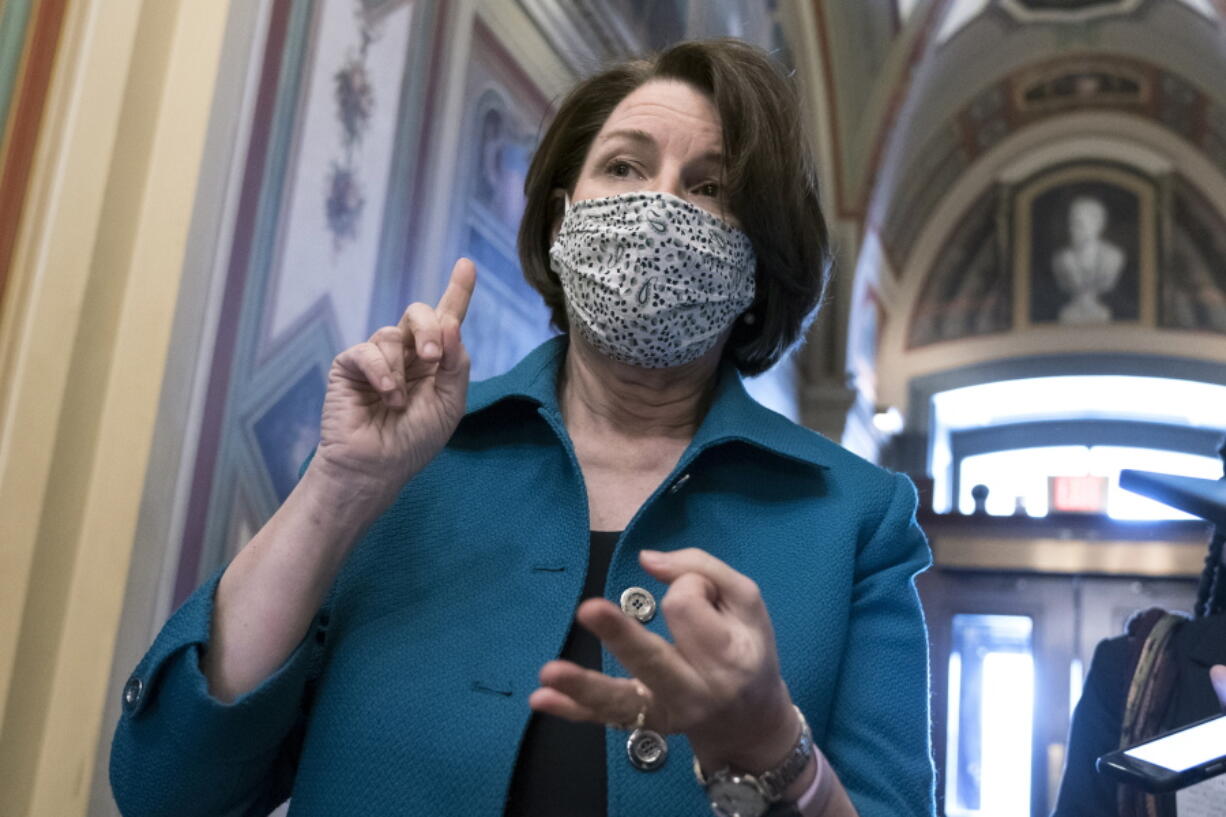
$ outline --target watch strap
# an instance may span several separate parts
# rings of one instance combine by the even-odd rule
[[[781,800],[784,792],[801,776],[814,752],[811,729],[799,707],[794,706],[801,726],[801,733],[785,758],[776,767],[755,775],[736,775],[743,780],[758,789],[769,803],[775,804]],[[696,757],[693,765],[695,776],[700,785],[706,787],[716,778],[726,778],[732,776],[731,769],[722,769],[709,776],[704,775]]]
[[[774,804],[764,817],[819,817],[826,804],[829,792],[822,792],[825,777],[827,773],[826,764],[819,756],[815,775],[813,779],[796,801],[792,802],[781,802]]]
[[[801,726],[801,734],[784,760],[773,769],[766,771],[756,777],[767,794],[768,800],[773,803],[779,801],[790,786],[801,776],[813,754],[812,734],[800,708],[795,707]]]

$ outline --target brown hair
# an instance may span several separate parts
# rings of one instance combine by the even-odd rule
[[[708,95],[720,115],[725,156],[724,182],[729,208],[752,241],[757,257],[757,294],[750,311],[753,321],[737,320],[724,353],[748,376],[766,371],[802,336],[808,320],[821,304],[829,277],[828,232],[820,206],[814,160],[805,136],[798,92],[779,66],[762,50],[732,38],[681,43],[653,56],[615,65],[579,83],[565,97],[534,155],[525,183],[526,205],[518,236],[518,250],[525,277],[543,296],[552,313],[552,322],[562,331],[569,329],[561,285],[549,262],[549,249],[562,206],[557,190],[573,191],[591,143],[615,107],[629,94],[652,79],[680,80]]]

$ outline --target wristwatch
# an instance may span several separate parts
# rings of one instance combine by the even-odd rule
[[[801,734],[783,761],[774,768],[757,775],[736,773],[727,767],[705,777],[697,759],[694,759],[694,771],[699,784],[705,788],[712,810],[717,817],[764,817],[805,770],[813,754],[813,747],[811,731],[801,711],[795,707],[801,726]]]

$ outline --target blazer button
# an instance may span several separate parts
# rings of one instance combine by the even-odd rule
[[[621,594],[620,605],[623,612],[643,623],[647,623],[654,617],[657,605],[655,600],[651,593],[641,587],[629,587]]]
[[[130,711],[138,704],[143,693],[143,683],[141,679],[133,674],[126,683],[122,695],[122,699],[125,709]]]
[[[665,764],[668,754],[668,748],[666,740],[657,732],[646,729],[637,729],[632,732],[627,741],[627,752],[630,762],[636,769],[646,772],[655,771]]]

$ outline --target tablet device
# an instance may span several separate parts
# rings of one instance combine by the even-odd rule
[[[1172,731],[1131,747],[1106,754],[1098,759],[1096,765],[1098,771],[1152,793],[1168,792],[1187,787],[1226,771],[1226,714],[1211,717]]]

